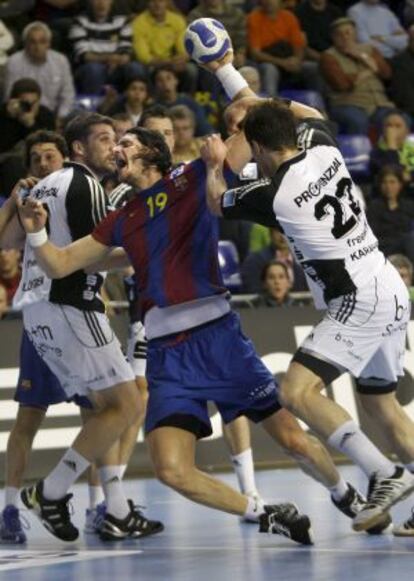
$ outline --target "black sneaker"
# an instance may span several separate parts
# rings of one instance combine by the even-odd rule
[[[128,538],[139,538],[158,533],[164,530],[164,525],[160,522],[147,519],[137,508],[131,499],[127,499],[130,507],[130,513],[123,519],[118,519],[107,512],[104,519],[99,532],[99,536],[101,540],[110,541],[122,540]]]
[[[388,478],[380,478],[375,472],[371,477],[368,490],[368,498],[365,507],[353,518],[353,529],[358,531],[369,529],[379,524],[384,515],[389,509],[392,506],[405,498],[414,491],[414,475],[410,474],[406,469],[397,466],[394,474]]]
[[[349,483],[347,483],[348,491],[342,499],[338,501],[331,496],[331,499],[334,505],[346,516],[353,519],[366,505],[366,500],[362,494],[358,491]],[[391,524],[392,520],[388,512],[384,513],[381,521],[375,526],[365,531],[369,534],[376,535],[380,534]]]
[[[279,534],[285,536],[298,543],[306,545],[312,545],[313,543],[310,519],[305,515],[299,514],[298,510],[294,504],[290,503],[266,506],[264,508],[265,512],[259,517],[259,532],[266,532],[272,534]]]
[[[55,500],[47,500],[43,495],[43,481],[39,481],[37,484],[27,488],[23,488],[21,492],[21,500],[28,509],[34,511],[46,529],[58,538],[64,541],[73,541],[77,539],[79,535],[78,529],[71,523],[68,504],[73,495],[69,493],[61,499]]]

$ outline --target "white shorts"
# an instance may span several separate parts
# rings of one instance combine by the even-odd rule
[[[43,301],[26,306],[23,310],[23,319],[24,327],[39,354],[58,379],[69,397],[78,394],[87,396],[91,392],[105,389],[127,381],[134,381],[133,371],[122,352],[120,343],[112,330],[105,314],[92,311],[83,311],[71,306],[55,304]]]
[[[360,380],[361,384],[377,386],[395,383],[404,373],[403,369],[407,327],[410,319],[411,305],[407,288],[395,268],[387,261],[381,271],[365,286],[352,293],[330,301],[327,312],[321,322],[317,324],[299,348],[300,352],[332,365],[342,371],[348,371]]]
[[[127,352],[127,357],[136,377],[145,377],[146,371],[147,349],[147,341],[145,335],[145,328],[141,322],[136,322],[129,325],[128,333]]]

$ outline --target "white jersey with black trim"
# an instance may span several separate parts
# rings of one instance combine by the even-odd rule
[[[108,196],[109,201],[112,206],[116,209],[123,207],[129,200],[133,192],[133,187],[125,183],[121,183],[111,191]]]
[[[322,309],[333,298],[354,292],[369,282],[384,264],[385,258],[378,248],[378,242],[369,225],[360,199],[360,195],[351,178],[341,154],[325,123],[321,121],[306,120],[299,128],[298,141],[299,153],[282,164],[271,179],[262,180],[225,192],[222,198],[223,217],[252,220],[268,226],[280,225],[296,258],[304,270],[317,307]]]
[[[96,178],[87,167],[77,163],[66,163],[62,169],[49,175],[38,183],[31,191],[30,196],[40,201],[47,207],[48,215],[47,227],[49,240],[57,246],[62,247],[92,232],[94,228],[106,215],[110,206],[103,190]],[[59,304],[66,304],[84,310],[104,311],[104,306],[99,294],[103,278],[100,273],[87,274],[82,270],[77,271],[68,276],[58,280],[52,280],[48,278],[37,263],[35,255],[30,245],[26,242],[24,252],[21,281],[13,301],[14,308],[20,309],[30,304],[44,300]]]

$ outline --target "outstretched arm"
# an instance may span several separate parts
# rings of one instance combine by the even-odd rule
[[[65,247],[58,247],[48,241],[46,230],[47,213],[41,203],[28,198],[24,203],[19,199],[17,203],[22,224],[26,231],[28,240],[32,247],[39,265],[49,278],[62,278],[74,272],[104,259],[110,253],[111,248],[98,242],[90,235],[82,238]]]

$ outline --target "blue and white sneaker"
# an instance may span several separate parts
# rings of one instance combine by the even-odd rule
[[[0,543],[15,544],[22,544],[26,542],[27,538],[22,526],[22,524],[19,513],[19,509],[13,505],[9,505],[5,507],[0,516]]]
[[[106,515],[106,504],[105,500],[92,509],[86,509],[84,531],[85,534],[99,534],[104,520]]]

